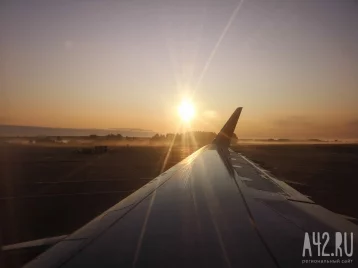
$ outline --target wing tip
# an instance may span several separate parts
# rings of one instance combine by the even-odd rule
[[[238,121],[243,107],[237,107],[234,112],[225,124],[214,140],[213,143],[214,143],[219,146],[224,148],[228,148],[230,144],[231,140],[232,137]]]

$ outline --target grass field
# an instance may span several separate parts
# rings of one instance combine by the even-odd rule
[[[76,153],[76,148],[67,146],[6,145],[1,148],[0,169],[1,175],[0,192],[2,244],[7,244],[71,233],[155,177],[193,152],[195,148],[174,147],[167,157],[168,147],[143,146],[131,147],[113,147],[105,154],[84,154]],[[358,196],[355,192],[358,187],[358,145],[337,144],[337,145],[287,145],[240,145],[233,148],[268,170],[279,179],[283,180],[318,203],[335,212],[358,218],[357,202]],[[20,258],[16,256],[10,259],[12,268],[21,264],[30,257]]]

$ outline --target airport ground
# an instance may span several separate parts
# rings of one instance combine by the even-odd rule
[[[71,233],[146,183],[196,150],[197,148],[174,146],[169,154],[167,146],[111,146],[108,152],[99,154],[85,154],[77,152],[77,147],[57,145],[48,146],[30,145],[1,145],[0,156],[0,179],[1,236],[3,245]],[[319,204],[337,213],[358,218],[358,196],[356,192],[358,184],[358,145],[350,144],[312,144],[248,145],[234,145],[233,150],[240,152],[264,168],[302,193],[307,195]],[[26,254],[10,253],[2,254],[9,267],[18,267],[40,252],[36,250]]]

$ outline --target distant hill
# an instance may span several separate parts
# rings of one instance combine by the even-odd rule
[[[125,128],[113,129],[86,129],[64,128],[36,127],[29,126],[0,125],[0,137],[25,137],[48,136],[87,136],[92,135],[105,136],[111,134],[121,134],[122,136],[135,137],[151,137],[156,133],[150,130],[136,129]]]

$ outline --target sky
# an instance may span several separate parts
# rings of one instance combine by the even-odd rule
[[[0,124],[79,128],[134,128],[147,129],[162,133],[179,131],[181,123],[176,110],[182,99],[190,98],[195,107],[195,116],[189,125],[192,129],[218,132],[236,107],[244,106],[236,132],[239,137],[250,138],[276,137],[281,138],[358,138],[358,0],[248,0],[240,1],[226,0],[136,1],[93,0],[33,1],[2,0],[0,6]]]

